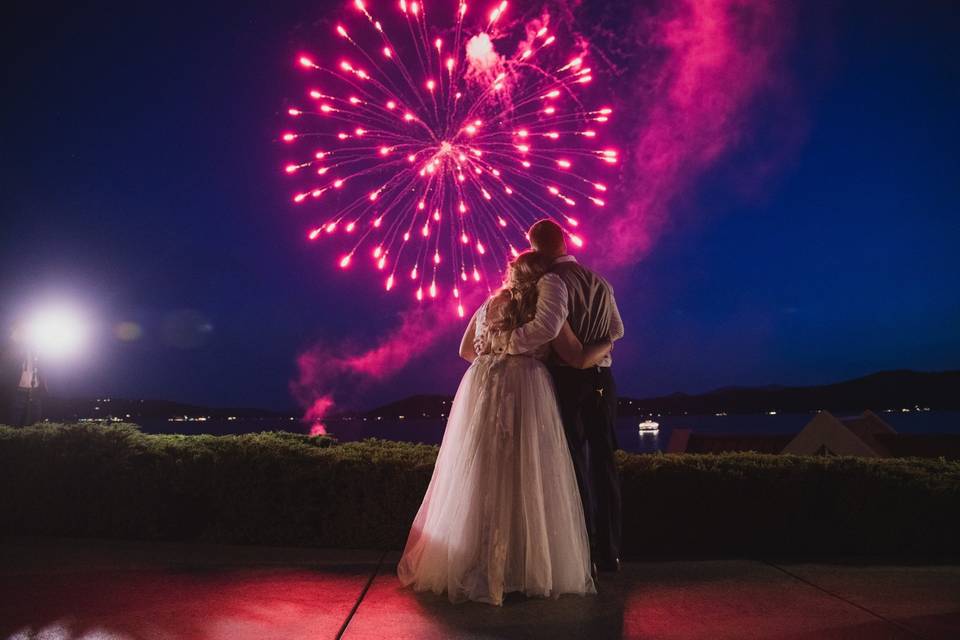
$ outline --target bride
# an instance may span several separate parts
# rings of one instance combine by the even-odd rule
[[[520,592],[530,596],[555,597],[565,593],[584,594],[597,592],[591,574],[590,549],[574,470],[564,434],[552,380],[542,361],[553,351],[568,364],[583,368],[595,365],[610,351],[610,341],[582,346],[567,324],[555,340],[521,356],[505,354],[511,331],[534,317],[537,303],[537,282],[547,269],[544,258],[530,250],[509,263],[505,284],[476,311],[463,338],[459,354],[472,363],[462,380],[451,409],[432,479],[411,529],[397,572],[403,585],[419,591],[447,592],[450,602],[471,600],[501,605],[506,593]]]

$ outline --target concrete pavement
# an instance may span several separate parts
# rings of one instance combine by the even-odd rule
[[[84,639],[89,640],[163,639],[260,640],[295,638],[393,639],[500,638],[660,638],[681,640],[699,638],[960,638],[960,565],[931,565],[780,562],[756,559],[654,561],[627,563],[621,573],[604,577],[597,597],[534,601],[514,596],[501,608],[472,603],[451,606],[444,597],[401,590],[394,571],[397,553],[94,540],[36,539],[5,539],[0,550],[0,638]]]

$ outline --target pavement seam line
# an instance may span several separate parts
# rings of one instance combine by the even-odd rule
[[[887,623],[892,625],[909,634],[919,638],[926,638],[926,636],[907,626],[899,622],[889,618],[853,601],[829,590],[786,569],[773,562],[761,559],[762,562],[803,583],[825,594],[861,610]]]
[[[375,567],[356,600],[353,606],[349,612],[335,637],[335,640],[341,640],[349,624],[355,615],[362,601],[379,572],[387,553],[386,549],[381,554]]]

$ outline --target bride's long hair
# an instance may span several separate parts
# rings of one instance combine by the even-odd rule
[[[504,301],[504,306],[498,318],[492,322],[492,328],[497,331],[510,331],[533,319],[536,309],[538,294],[536,283],[547,271],[548,263],[541,253],[529,250],[520,254],[508,264],[504,282],[496,297]]]

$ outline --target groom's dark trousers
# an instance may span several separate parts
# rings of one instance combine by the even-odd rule
[[[594,367],[583,370],[560,366],[551,366],[550,370],[556,386],[560,410],[580,492],[594,562],[602,567],[610,565],[620,557],[621,535],[621,496],[619,476],[615,465],[614,452],[617,448],[615,429],[617,402],[616,386],[609,367]]]

